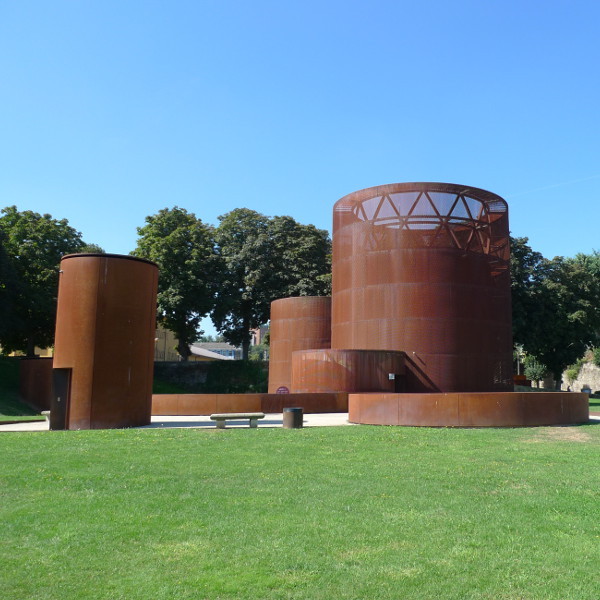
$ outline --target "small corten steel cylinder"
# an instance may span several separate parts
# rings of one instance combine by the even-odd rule
[[[334,206],[333,244],[332,349],[369,349],[403,351],[407,354],[407,369],[412,375],[411,392],[500,391],[512,389],[512,351],[508,211],[507,203],[497,195],[472,187],[438,183],[405,183],[380,186],[359,191],[342,198]]]
[[[293,297],[277,300],[271,303],[270,330],[269,393],[285,393],[290,391],[292,375],[292,353],[299,350],[329,348],[331,337],[331,297]]]
[[[128,256],[104,254],[80,254],[65,256],[61,262],[54,358],[54,395],[51,412],[51,429],[90,429],[113,428],[145,425],[150,424],[152,393],[155,323],[158,267],[152,262]]]

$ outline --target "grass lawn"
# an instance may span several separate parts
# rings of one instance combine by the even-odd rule
[[[160,600],[165,599],[480,599],[498,600],[599,599],[598,568],[600,561],[600,472],[598,468],[600,425],[526,429],[441,429],[356,426],[297,430],[268,429],[192,430],[128,430],[0,434],[0,590],[6,599]]]

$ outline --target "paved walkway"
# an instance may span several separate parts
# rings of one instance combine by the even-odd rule
[[[210,420],[209,416],[152,416],[150,425],[142,427],[140,429],[181,428],[215,428],[215,422]],[[324,414],[305,414],[303,422],[305,427],[347,426],[352,424],[348,422],[348,413],[328,413]],[[4,425],[0,424],[0,432],[49,431],[48,421],[36,421],[34,422],[23,422]],[[258,428],[282,428],[282,413],[266,414],[264,419],[258,421]],[[237,421],[227,421],[226,428],[248,428],[248,419]],[[591,413],[590,422],[600,423],[600,413]]]
[[[215,428],[215,422],[210,420],[209,416],[152,416],[150,425],[141,428],[146,429],[169,428]],[[348,413],[327,413],[323,414],[305,414],[303,421],[304,427],[343,426],[351,425],[348,421]],[[49,431],[48,421],[36,421],[34,422],[23,422],[4,425],[0,425],[0,432],[13,431]],[[282,427],[282,413],[266,414],[265,418],[258,421],[258,428],[272,427]],[[237,421],[227,421],[226,428],[248,428],[248,419]]]

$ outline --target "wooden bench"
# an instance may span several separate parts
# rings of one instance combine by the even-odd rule
[[[253,413],[223,413],[210,415],[210,419],[216,421],[216,427],[224,429],[226,426],[226,420],[232,420],[249,419],[249,428],[256,428],[258,419],[261,419],[265,417],[265,413],[259,412],[255,412]]]

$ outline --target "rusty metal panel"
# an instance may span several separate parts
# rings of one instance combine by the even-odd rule
[[[310,413],[328,413],[347,412],[348,408],[348,394],[344,393],[292,393],[290,394],[264,394],[262,397],[262,411],[266,413],[269,412],[282,412],[283,408],[294,407],[302,407],[305,414]]]
[[[256,412],[261,411],[261,402],[262,394],[252,393],[254,394],[216,394],[217,404],[217,413]]]
[[[522,427],[585,423],[589,421],[589,406],[587,394],[566,392],[540,393],[493,393],[466,393],[444,394],[435,393],[411,394],[393,394],[387,393],[349,394],[349,421],[354,423],[373,424],[392,424],[408,426],[425,426],[436,427],[441,426],[478,427]]]
[[[399,391],[398,386],[403,386],[403,378],[405,371],[405,354],[401,352],[370,350],[343,350],[323,349],[321,350],[307,350],[294,352],[292,356],[292,391],[296,393],[317,392],[390,392]],[[395,377],[390,380],[390,374]]]
[[[163,394],[152,395],[152,415],[209,415],[216,412],[245,412],[249,410],[270,413],[282,412],[283,408],[299,406],[303,408],[305,413],[329,413],[348,412],[348,393],[311,393],[308,394]]]
[[[299,350],[329,348],[331,337],[331,297],[305,297],[292,297],[274,301],[271,305],[270,332],[269,393],[276,393],[278,389],[291,389],[291,375],[292,353]]]
[[[404,351],[413,363],[422,383],[412,391],[446,392],[467,391],[502,391],[512,389],[512,349],[509,262],[508,208],[504,200],[492,193],[472,187],[435,183],[404,183],[371,188],[350,194],[337,202],[334,208],[333,251],[332,348]]]
[[[92,429],[144,425],[150,422],[156,301],[158,268],[154,263],[133,257],[107,254],[66,255],[61,262],[55,343],[54,368],[72,368],[71,386],[67,412],[67,429]]]

